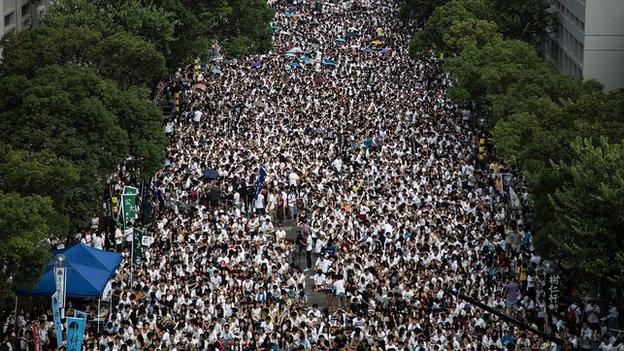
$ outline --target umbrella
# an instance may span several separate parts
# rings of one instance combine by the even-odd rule
[[[322,64],[324,65],[331,66],[335,66],[333,67],[337,66],[336,62],[330,59],[326,59],[322,61]]]
[[[311,61],[311,58],[309,56],[305,55],[301,57],[301,59],[304,64],[306,64]]]
[[[274,33],[278,32],[281,28],[280,26],[276,24],[272,24],[271,27],[272,32]]]
[[[167,158],[164,162],[164,167],[168,167],[171,166],[171,161],[168,159]]]
[[[378,40],[375,40],[370,43],[373,45],[381,45],[383,44],[382,41]]]
[[[342,43],[346,43],[346,40],[343,38],[339,38],[341,37],[337,38],[336,37],[336,42]]]
[[[220,176],[217,170],[213,169],[207,169],[203,171],[203,176],[206,178],[211,180],[215,180],[219,178]]]
[[[262,66],[260,62],[256,61],[257,62],[252,62],[251,65],[252,68],[256,68],[257,69],[261,67]]]
[[[198,83],[194,85],[193,84],[193,89],[198,90],[204,91],[205,93],[206,89],[206,85],[202,83]]]
[[[214,66],[211,68],[211,72],[215,74],[221,75],[223,74],[222,70],[218,67],[217,66]]]
[[[292,12],[287,10],[284,14],[285,17],[290,17],[294,16],[294,12],[293,14]]]

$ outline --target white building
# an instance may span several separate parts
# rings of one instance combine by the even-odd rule
[[[624,86],[624,0],[554,0],[554,6],[559,18],[558,28],[551,33],[550,40],[546,45],[545,54],[556,62],[556,66],[559,72],[581,78],[594,79],[602,83],[607,90],[613,90]]]
[[[43,13],[48,2],[45,0],[0,0],[0,38],[10,33],[15,34],[23,30],[26,30],[37,24],[38,20]]]

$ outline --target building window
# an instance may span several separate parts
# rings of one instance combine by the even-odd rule
[[[29,16],[30,16],[30,8],[31,4],[29,3],[25,3],[21,8],[21,13],[22,17]]]
[[[7,14],[9,15],[4,16],[4,23],[5,27],[7,26],[14,25],[15,23],[15,14],[13,13]]]

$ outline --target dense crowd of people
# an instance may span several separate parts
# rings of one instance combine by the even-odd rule
[[[411,29],[397,20],[395,1],[369,0],[316,3],[305,1],[269,2],[276,9],[273,52],[240,61],[216,59],[199,69],[193,66],[180,70],[162,92],[182,101],[164,128],[171,139],[165,167],[155,176],[141,202],[148,205],[146,232],[155,242],[144,250],[141,265],[129,265],[131,234],[120,227],[107,239],[98,229],[98,220],[76,239],[91,245],[123,250],[125,258],[113,285],[114,299],[99,334],[91,327],[84,343],[86,350],[531,350],[558,350],[556,344],[461,299],[466,295],[529,326],[549,332],[577,349],[624,350],[622,338],[616,333],[619,317],[616,306],[604,312],[594,302],[560,301],[567,306],[559,313],[547,314],[543,262],[534,250],[529,195],[514,171],[497,162],[477,163],[477,132],[470,124],[470,112],[449,102],[445,92],[452,84],[435,57],[424,60],[411,59],[406,52]],[[111,183],[118,193],[131,178],[124,168]],[[267,173],[260,189],[255,187],[261,165]],[[28,322],[22,311],[17,321],[23,334]],[[206,177],[205,170],[218,171],[219,178]],[[7,339],[12,321],[8,320],[3,331]]]

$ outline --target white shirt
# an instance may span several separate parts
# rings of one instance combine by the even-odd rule
[[[259,193],[255,201],[255,207],[256,209],[260,209],[264,208],[264,195],[261,193]]]

